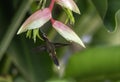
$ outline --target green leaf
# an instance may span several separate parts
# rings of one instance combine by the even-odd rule
[[[11,76],[7,75],[2,77],[1,75],[0,78],[0,82],[13,82]]]
[[[120,9],[120,4],[119,6],[120,0],[112,1],[114,0],[109,0],[108,5],[108,10],[105,17],[104,22],[106,26],[109,30],[110,31],[114,31],[117,25],[116,26],[116,22],[119,20],[115,20],[116,15],[115,17],[116,12]],[[116,19],[120,19],[120,17],[118,18]]]
[[[32,30],[28,30],[26,35],[27,36],[25,37],[30,39],[32,36]]]
[[[6,33],[5,33],[3,38],[1,42],[0,43],[0,60],[1,60],[10,43],[16,33],[16,31],[22,21],[23,17],[24,19],[25,14],[29,8],[31,4],[33,1],[31,0],[25,0],[27,1],[23,1],[18,10],[15,14],[15,16],[14,16],[10,25],[8,29],[7,27]]]
[[[66,13],[68,18],[67,19],[65,23],[66,24],[69,20],[70,22],[70,24],[74,24],[75,22],[75,20],[71,10],[64,8],[63,8]]]
[[[120,17],[116,16],[116,13],[119,14],[117,13],[120,8],[120,3],[119,5],[120,1],[120,0],[114,0],[116,1],[110,0],[106,1],[108,0],[97,1],[93,0],[93,2],[95,5],[97,9],[100,14],[101,18],[102,18],[105,25],[107,29],[111,32],[115,30],[115,29],[119,27],[116,26],[118,26],[116,22],[119,22],[117,21],[120,20]],[[115,19],[119,19],[117,20]]]
[[[116,26],[115,28],[118,28],[120,25],[120,9],[116,12],[115,16]]]
[[[106,0],[92,0],[92,1],[94,4],[101,17],[104,19],[105,16],[107,11],[108,5],[108,1]]]
[[[57,79],[53,80],[49,80],[45,82],[76,82],[72,80],[73,81],[69,80],[66,80],[62,79],[64,80],[60,79]]]
[[[119,79],[120,77],[120,46],[116,46],[112,47],[96,47],[85,50],[77,53],[71,56],[71,57],[68,62],[65,72],[65,77],[77,78],[78,80],[83,81],[83,82],[92,80],[92,81],[94,80],[99,81],[97,80],[112,79],[116,79],[114,78]]]
[[[37,36],[39,39],[44,40],[40,37],[39,32],[39,28],[35,28],[37,29],[33,29],[33,39],[35,43],[36,41]]]
[[[14,81],[15,82],[26,82],[28,81],[24,80],[24,78],[20,77],[16,77]]]
[[[45,53],[45,51],[37,53],[31,50],[33,49],[35,44],[31,42],[30,42],[27,40],[24,39],[26,38],[22,36],[22,40],[19,39],[17,42],[18,43],[15,43],[16,41],[13,43],[12,44],[9,49],[8,53],[12,54],[10,56],[12,60],[15,65],[19,70],[21,74],[25,77],[25,81],[26,80],[29,82],[45,82],[45,80],[46,80],[52,76],[52,71],[53,73],[51,65],[52,62],[50,58],[48,53]]]

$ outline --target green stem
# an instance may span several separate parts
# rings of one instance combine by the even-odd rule
[[[12,63],[11,59],[8,55],[5,59],[4,63],[2,67],[1,74],[7,74],[8,73]]]
[[[12,21],[10,26],[9,27],[2,40],[0,44],[0,59],[1,61],[2,57],[7,49],[11,41],[16,33],[16,32],[19,27],[19,26],[23,19],[27,11],[30,7],[30,6],[33,1],[34,0],[24,0],[16,13]]]

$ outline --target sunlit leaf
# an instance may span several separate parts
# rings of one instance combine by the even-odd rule
[[[68,62],[65,72],[65,76],[68,77],[77,78],[82,81],[84,82],[85,81],[90,80],[88,81],[93,80],[103,80],[105,79],[120,78],[120,51],[119,53],[120,49],[120,46],[116,46],[112,47],[113,46],[109,47],[100,47],[90,48],[81,52],[81,51],[71,56]]]
[[[0,78],[0,82],[13,82],[11,76],[7,75],[3,76],[5,75],[2,76],[1,74]]]

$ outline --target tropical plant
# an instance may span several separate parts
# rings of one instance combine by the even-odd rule
[[[9,1],[1,0],[0,3],[0,82],[119,82],[120,78],[120,19],[120,0],[100,0],[102,1],[96,0],[15,0]],[[56,65],[60,67],[60,69],[57,68]],[[50,58],[51,56],[53,63]]]

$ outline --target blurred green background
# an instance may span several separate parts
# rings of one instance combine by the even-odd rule
[[[32,47],[33,48],[42,44],[42,41],[38,39],[36,44],[32,39],[30,39],[26,38],[26,34],[24,33],[20,35],[16,35],[16,33],[20,27],[20,25],[24,22],[26,18],[36,11],[39,1],[33,0],[0,0],[0,82],[120,82],[120,0],[75,0],[75,1],[79,8],[81,12],[81,15],[74,13],[73,14],[75,18],[75,24],[71,26],[74,31],[78,34],[85,44],[86,48],[84,49],[78,45],[74,43],[72,45],[56,49],[57,55],[59,59],[61,67],[59,71],[53,63],[49,56],[47,52],[41,52],[37,53],[32,51]],[[64,43],[68,42],[60,36],[52,27],[50,23],[49,22],[41,28],[47,35],[50,40],[54,42],[60,42]],[[64,11],[60,6],[56,4],[54,9],[53,16],[56,19],[64,22],[66,17],[66,13]],[[48,6],[50,2],[50,0],[48,0],[46,6]]]

